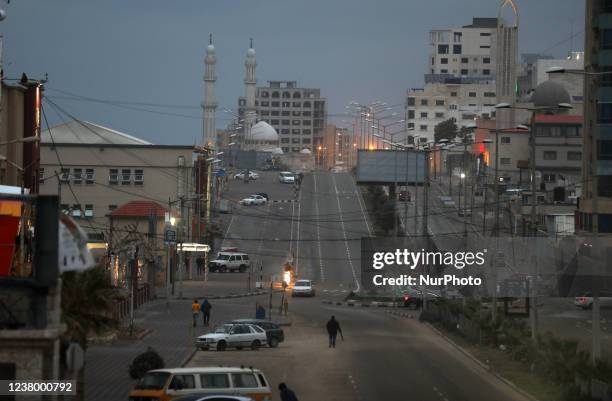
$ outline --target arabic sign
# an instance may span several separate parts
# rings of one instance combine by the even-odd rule
[[[69,271],[83,271],[91,268],[95,266],[94,260],[87,246],[88,240],[86,233],[82,229],[75,221],[65,214],[60,214],[59,234],[58,243],[59,241],[58,251],[59,259],[58,264],[60,272]]]

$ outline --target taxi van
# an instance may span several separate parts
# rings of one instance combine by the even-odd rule
[[[268,381],[262,371],[257,369],[238,367],[195,367],[191,368],[179,368],[150,370],[129,394],[129,401],[168,401],[186,395],[196,394],[204,396],[209,395],[234,395],[247,396],[256,401],[272,401],[272,393]]]

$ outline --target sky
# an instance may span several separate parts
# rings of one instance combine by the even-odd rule
[[[328,101],[329,121],[348,126],[345,107],[351,100],[365,104],[380,100],[392,105],[403,105],[407,88],[422,87],[428,58],[428,30],[458,27],[471,23],[472,17],[496,17],[500,4],[498,0],[168,0],[12,0],[9,4],[2,0],[0,5],[6,12],[6,19],[0,23],[0,32],[4,37],[3,65],[6,79],[19,78],[24,71],[32,79],[44,78],[47,73],[45,112],[51,126],[74,117],[99,124],[160,144],[193,144],[202,141],[201,104],[203,97],[204,52],[211,32],[217,53],[217,126],[222,129],[232,117],[224,109],[235,109],[238,97],[244,94],[245,56],[252,36],[257,54],[257,85],[265,85],[268,80],[296,80],[301,87],[319,88]],[[561,58],[571,50],[582,50],[584,46],[584,0],[516,0],[519,8],[519,53],[545,53]]]

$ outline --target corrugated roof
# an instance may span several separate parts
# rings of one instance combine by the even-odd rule
[[[553,115],[547,115],[541,114],[536,116],[536,123],[540,123],[547,124],[545,123],[566,124],[583,124],[583,116],[575,115],[565,115],[561,114]]]
[[[72,144],[91,144],[136,145],[152,145],[152,143],[118,131],[99,125],[90,122],[73,120],[67,123],[56,126],[49,129],[42,130],[41,135],[41,143]]]
[[[148,217],[151,213],[152,209],[157,217],[164,217],[167,210],[161,205],[155,202],[151,201],[131,201],[127,203],[116,209],[111,212],[111,217]]]

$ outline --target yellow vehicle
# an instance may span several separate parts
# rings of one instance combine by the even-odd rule
[[[134,389],[129,394],[129,401],[167,401],[190,394],[207,395],[234,395],[247,396],[257,401],[271,401],[272,395],[269,383],[262,371],[250,368],[228,367],[195,367],[193,368],[179,368],[152,370],[148,372]]]

